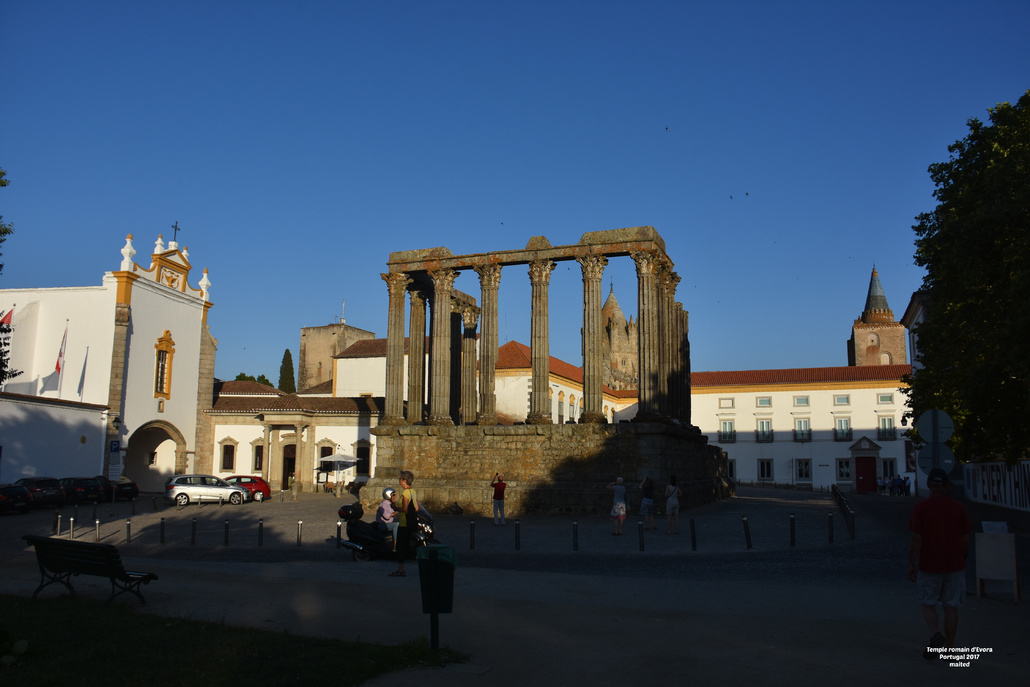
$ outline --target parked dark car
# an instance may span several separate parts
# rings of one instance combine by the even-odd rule
[[[32,498],[27,488],[19,485],[0,485],[0,513],[16,512],[25,513],[29,511],[32,506]]]
[[[104,491],[104,500],[108,502],[112,501],[112,491],[115,499],[131,500],[138,497],[140,492],[138,485],[132,480],[124,476],[119,477],[117,481],[113,481],[104,476],[97,476],[96,478],[100,483]]]
[[[264,479],[258,476],[233,475],[225,479],[228,483],[246,488],[251,493],[253,500],[260,502],[270,497],[271,493],[270,486]]]
[[[17,480],[14,484],[26,487],[32,498],[33,506],[50,505],[60,506],[65,504],[66,498],[64,490],[61,484],[55,477],[28,477]]]
[[[97,503],[103,500],[103,488],[98,480],[93,477],[74,477],[72,478],[64,478],[60,480],[61,485],[64,489],[67,502],[75,504],[82,503]]]

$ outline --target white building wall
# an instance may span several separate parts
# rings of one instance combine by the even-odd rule
[[[105,442],[105,409],[100,407],[56,403],[48,400],[4,394],[0,398],[0,483],[13,482],[23,477],[40,476],[62,477],[94,476],[102,473]]]
[[[827,488],[834,483],[849,489],[854,483],[855,465],[851,464],[851,479],[838,479],[838,461],[852,459],[850,447],[865,436],[880,447],[877,474],[882,474],[884,460],[893,460],[896,472],[914,481],[915,473],[906,469],[906,445],[900,420],[908,410],[907,399],[898,388],[889,386],[852,386],[828,389],[800,385],[796,388],[774,388],[752,387],[711,391],[695,388],[692,394],[692,423],[708,436],[709,443],[721,446],[732,460],[736,478],[743,482],[769,482],[781,484],[811,484],[813,488]],[[800,442],[794,440],[795,422],[803,418],[808,418],[812,441]],[[837,418],[848,418],[851,430],[851,440],[834,441]],[[756,436],[760,420],[770,420],[774,439],[770,442],[758,442]],[[720,426],[723,420],[733,420],[736,442],[719,441]],[[880,417],[892,417],[896,439],[880,438]],[[798,478],[797,460],[811,460],[811,479]],[[772,460],[772,475],[760,475],[760,460]],[[834,403],[836,396],[848,396],[848,405]],[[796,404],[799,397],[808,397],[808,406]],[[891,395],[891,403],[880,402],[880,395]],[[758,406],[758,398],[769,399],[769,405]]]
[[[131,436],[135,429],[154,419],[161,419],[175,426],[182,434],[191,452],[195,440],[201,331],[203,312],[203,301],[141,279],[133,284],[124,405],[122,412],[124,436]],[[155,387],[157,359],[155,345],[167,329],[174,343],[170,397],[162,403],[155,395]],[[114,279],[108,275],[105,281]]]
[[[10,367],[23,373],[8,381],[5,387],[7,392],[105,405],[108,401],[111,355],[113,343],[115,290],[106,284],[102,286],[37,289],[8,289],[0,292],[4,310],[14,307],[10,353]],[[55,368],[67,328],[63,374],[58,374]]]
[[[381,397],[385,395],[386,361],[384,357],[370,357],[366,358],[339,358],[335,360],[336,371],[334,377],[334,397],[359,397],[363,395],[371,395],[375,397]],[[407,377],[407,359],[405,355],[405,396]]]

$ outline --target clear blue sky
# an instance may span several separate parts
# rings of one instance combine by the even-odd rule
[[[576,243],[584,232],[651,224],[661,233],[682,280],[677,297],[689,311],[694,371],[844,365],[851,324],[862,310],[873,264],[878,268],[889,302],[899,319],[923,274],[912,262],[914,217],[935,206],[927,166],[948,158],[947,145],[965,136],[967,120],[1030,89],[1030,1],[719,2],[20,2],[0,0],[0,163],[12,184],[0,192],[0,213],[16,230],[3,246],[0,288],[99,285],[103,271],[117,269],[125,234],[133,233],[140,263],[176,221],[199,278],[210,269],[213,333],[219,341],[216,375],[230,379],[242,371],[276,380],[285,348],[297,358],[300,327],[333,323],[346,299],[346,322],[385,337],[387,292],[380,277],[391,251],[444,246],[459,254],[518,248],[538,234],[558,245]],[[561,263],[551,281],[551,353],[579,365],[582,292],[578,265]],[[501,282],[501,340],[529,341],[529,289],[526,268],[505,268]],[[627,314],[636,313],[634,270],[629,258],[613,261],[605,274]],[[476,275],[464,272],[455,286],[478,296]]]

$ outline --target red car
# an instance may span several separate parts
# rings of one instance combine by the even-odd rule
[[[224,479],[227,483],[245,488],[251,493],[252,499],[259,502],[271,497],[271,492],[269,484],[262,478],[258,476],[251,476],[235,475]]]

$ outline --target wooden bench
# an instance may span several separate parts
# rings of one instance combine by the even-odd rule
[[[34,599],[44,587],[56,582],[63,584],[74,594],[70,579],[74,575],[89,575],[110,578],[112,590],[108,603],[122,593],[133,592],[145,606],[146,602],[140,591],[140,586],[158,578],[158,574],[127,571],[124,566],[114,545],[30,535],[23,535],[23,539],[34,546],[41,574],[41,582],[33,594]]]

